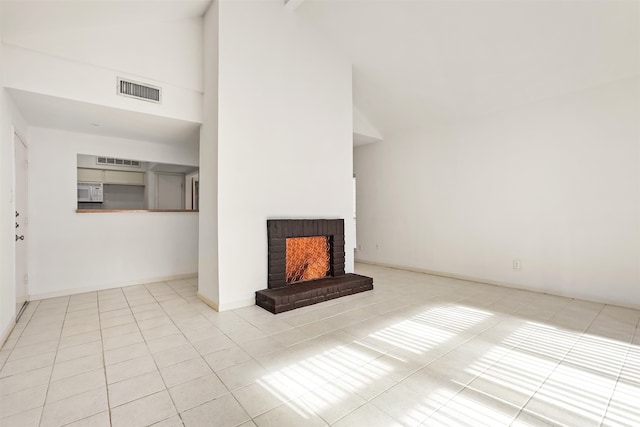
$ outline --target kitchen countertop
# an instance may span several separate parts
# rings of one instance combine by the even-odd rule
[[[153,209],[149,209],[145,210],[141,209],[88,209],[77,209],[75,213],[144,213],[167,212],[175,212],[198,213],[200,210],[173,210]]]

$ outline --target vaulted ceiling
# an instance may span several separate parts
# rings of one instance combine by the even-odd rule
[[[306,0],[294,11],[315,26],[343,50],[353,60],[354,103],[383,134],[391,130],[433,126],[440,123],[480,116],[599,85],[640,74],[640,1],[444,1]]]
[[[10,39],[16,36],[54,32],[74,28],[86,28],[152,22],[172,21],[202,16],[212,0],[53,0],[2,0],[2,33],[3,39]]]
[[[384,134],[394,130],[431,127],[442,123],[476,117],[638,75],[640,71],[640,1],[494,0],[441,1],[423,0],[298,0],[294,13],[314,27],[353,62],[354,105]],[[212,0],[98,0],[76,1],[42,0],[36,1],[2,0],[2,33],[4,41],[20,35],[53,31],[72,27],[113,25],[113,23],[160,22],[201,16]]]

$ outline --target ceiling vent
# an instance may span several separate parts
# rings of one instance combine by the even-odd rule
[[[161,103],[161,88],[119,78],[118,79],[118,94],[124,96],[130,97],[156,103]]]
[[[106,157],[97,157],[95,162],[99,165],[116,166],[120,166],[133,167],[140,168],[141,166],[140,161],[134,160],[122,159]]]

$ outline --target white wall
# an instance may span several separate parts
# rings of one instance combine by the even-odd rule
[[[40,26],[17,27],[11,23],[3,35],[3,42],[8,45],[46,54],[73,62],[88,64],[99,68],[124,71],[133,76],[149,78],[159,82],[170,83],[181,88],[202,92],[203,88],[202,49],[202,20],[198,18],[176,20],[165,22],[145,22],[142,18],[130,23],[123,19],[105,20],[96,25],[82,23],[83,16],[79,15],[75,21],[70,21],[68,26],[56,28],[55,24]],[[86,12],[88,8],[76,7],[78,13]]]
[[[188,146],[168,145],[33,127],[29,129],[30,157],[30,218],[29,293],[33,299],[137,283],[143,283],[170,277],[196,273],[198,256],[198,213],[114,213],[82,214],[76,213],[76,157],[78,153],[105,155],[149,161],[193,165],[198,165],[198,153],[196,148]]]
[[[200,132],[200,149],[199,230],[198,294],[208,303],[218,309],[220,298],[218,275],[218,32],[219,12],[218,7],[219,1],[214,1],[207,11],[203,20],[203,37],[204,77],[203,120]]]
[[[383,138],[381,134],[363,113],[354,106],[353,109],[353,136],[354,146],[358,146],[381,141]]]
[[[617,82],[478,119],[420,132],[386,134],[383,142],[355,149],[355,169],[358,179],[358,259],[428,270],[487,280],[555,294],[640,307],[640,80],[636,78]],[[512,270],[512,259],[521,259],[522,271]]]
[[[218,202],[219,288],[220,309],[224,310],[255,303],[255,291],[267,287],[267,243],[266,222],[267,218],[345,218],[346,271],[353,271],[354,226],[350,219],[352,215],[352,104],[351,65],[338,50],[283,6],[282,0],[255,2],[221,2],[219,6]],[[202,170],[203,187],[205,178]]]
[[[202,119],[203,66],[202,49],[202,20],[198,18],[177,20],[169,22],[126,22],[122,20],[105,21],[99,25],[83,25],[81,12],[87,12],[87,8],[77,8],[78,21],[70,21],[68,26],[59,28],[54,25],[34,26],[28,25],[26,30],[8,23],[8,29],[3,33],[2,48],[5,58],[3,83],[5,87],[111,107],[200,123]],[[141,82],[162,87],[162,104],[146,102],[116,95],[116,83],[118,76]],[[47,78],[43,78],[42,70],[46,70]]]
[[[5,87],[67,99],[153,115],[200,123],[202,118],[201,112],[202,93],[192,89],[186,89],[171,83],[161,82],[145,76],[138,76],[131,73],[128,68],[118,69],[104,68],[82,62],[77,62],[43,53],[9,45],[2,45],[4,59],[3,82]],[[158,104],[117,95],[117,77],[126,78],[162,87],[162,103]],[[43,78],[42,70],[47,70],[47,78]]]

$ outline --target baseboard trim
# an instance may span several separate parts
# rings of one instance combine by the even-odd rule
[[[255,305],[255,297],[252,298],[243,300],[240,300],[228,303],[220,304],[219,307],[219,311],[227,311],[245,307],[247,307]]]
[[[250,299],[242,300],[229,303],[221,304],[214,301],[205,296],[198,291],[197,297],[203,302],[218,312],[227,311],[231,310],[250,306],[255,305],[255,298]]]
[[[449,278],[450,278],[484,284],[514,288],[526,290],[536,291],[533,289],[525,289],[509,283],[489,280],[468,276],[434,270],[423,269],[414,267],[404,266],[393,264],[383,263],[356,259],[354,263],[358,263],[372,265],[401,270]],[[536,292],[540,292],[538,289]]]
[[[200,300],[213,309],[218,312],[220,311],[217,303],[205,296],[199,292],[197,292],[197,296]]]
[[[1,335],[0,336],[0,348],[2,348],[15,327],[16,323],[15,318],[16,320],[15,313],[9,320],[7,324],[4,328]]]
[[[496,281],[469,276],[466,276],[452,273],[391,264],[356,259],[354,263],[366,264],[407,271],[466,281],[503,287],[562,297],[582,300],[634,309],[640,309],[640,305],[636,304],[630,304],[625,302],[590,296],[580,295],[574,295],[563,293],[554,293],[536,288],[518,285],[512,283]]]
[[[189,273],[183,274],[169,276],[165,276],[119,283],[81,288],[72,288],[59,291],[34,294],[29,294],[29,300],[32,301],[65,296],[111,289],[122,287],[139,285],[165,281],[194,278],[199,275],[196,273]]]

